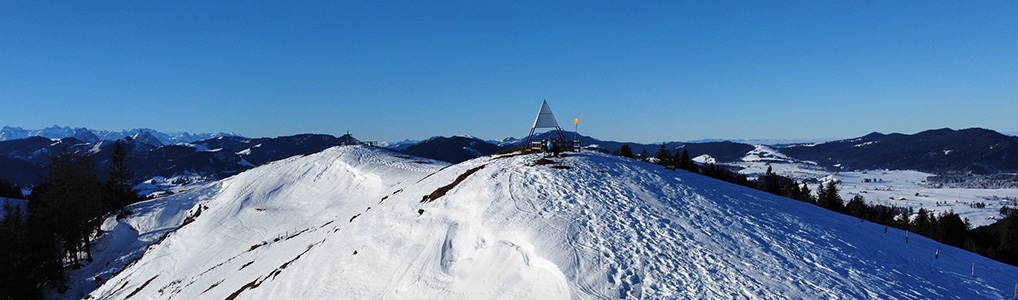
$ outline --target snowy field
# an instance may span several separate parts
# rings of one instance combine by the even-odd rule
[[[991,224],[1004,217],[1000,213],[1000,208],[1004,205],[1015,209],[1018,198],[1018,189],[984,189],[930,188],[926,183],[926,179],[934,174],[915,171],[887,170],[830,173],[812,163],[796,161],[767,146],[758,145],[756,149],[750,152],[739,162],[724,164],[738,168],[739,172],[753,178],[764,174],[769,166],[777,174],[800,181],[807,180],[814,182],[810,185],[810,189],[815,192],[819,186],[817,182],[829,180],[833,178],[840,182],[839,191],[846,203],[856,195],[862,195],[867,204],[875,204],[902,207],[911,207],[915,211],[924,208],[936,213],[953,211],[969,221],[973,227]]]
[[[917,211],[920,207],[938,213],[948,211],[953,211],[969,221],[973,227],[991,224],[1004,217],[1000,213],[1000,209],[1004,204],[1011,208],[1016,208],[1015,200],[1018,200],[1018,189],[978,189],[932,188],[926,187],[926,180],[931,174],[915,171],[864,171],[862,172],[842,172],[835,175],[840,182],[840,194],[846,201],[857,195],[862,195],[868,204],[879,204],[888,206],[911,207]]]
[[[95,247],[96,262],[70,272],[74,286],[63,298],[136,299],[365,299],[607,299],[630,298],[663,299],[686,298],[731,299],[998,299],[1012,296],[1018,269],[916,235],[906,245],[903,232],[827,211],[815,206],[685,172],[608,155],[585,153],[542,161],[540,155],[484,157],[454,165],[394,155],[387,151],[350,145],[271,163],[198,189],[130,206],[133,214],[122,220],[109,219],[103,226],[106,233]]]

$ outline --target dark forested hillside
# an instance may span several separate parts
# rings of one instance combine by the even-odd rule
[[[243,171],[263,163],[306,153],[320,151],[329,147],[339,145],[341,138],[329,135],[310,134],[269,138],[258,138],[254,139],[235,136],[221,137],[195,142],[191,144],[177,144],[161,146],[154,146],[144,141],[127,138],[123,140],[123,146],[128,154],[127,162],[135,172],[129,181],[136,183],[156,176],[171,177],[178,175],[186,175],[214,179],[223,178]],[[113,146],[113,141],[101,141],[93,143],[83,142],[74,138],[67,138],[55,140],[37,137],[6,141],[0,141],[0,176],[22,186],[31,187],[41,182],[49,157],[66,149],[73,154],[92,155],[95,160],[96,171],[102,174],[108,168]]]
[[[859,138],[829,142],[815,145],[799,145],[782,148],[780,152],[797,159],[814,161],[822,166],[833,168],[839,167],[848,170],[875,169],[891,169],[916,170],[933,173],[958,172],[970,172],[980,174],[987,174],[1018,171],[1018,137],[1007,136],[991,130],[973,128],[961,130],[944,129],[930,130],[910,135],[873,133]]]
[[[453,137],[438,137],[410,146],[400,152],[416,156],[444,161],[453,163],[457,163],[496,152],[502,149],[501,147],[478,139],[467,137],[455,136]]]

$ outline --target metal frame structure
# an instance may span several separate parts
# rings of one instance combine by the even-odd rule
[[[559,140],[563,141],[567,141],[567,140],[557,122],[546,100],[545,99],[529,134],[525,145],[530,146],[532,141],[533,135],[536,129],[541,128],[555,128],[559,136]]]

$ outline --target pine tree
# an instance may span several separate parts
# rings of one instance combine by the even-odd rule
[[[834,211],[839,212],[843,210],[844,206],[844,202],[838,193],[838,189],[835,182],[830,182],[825,187],[822,183],[818,190],[817,203],[818,206]]]
[[[95,164],[92,156],[86,155],[73,155],[65,149],[50,159],[48,177],[34,189],[29,198],[28,208],[29,212],[26,224],[28,235],[27,243],[32,250],[31,262],[36,271],[35,281],[53,283],[59,289],[64,288],[66,279],[63,272],[66,261],[76,266],[82,260],[91,261],[91,238],[97,233],[103,212],[102,206],[102,184],[95,174]]]
[[[662,143],[659,150],[655,156],[658,165],[669,166],[673,165],[671,158],[671,154],[667,148],[665,143]]]
[[[781,189],[777,175],[773,171],[771,166],[768,166],[765,175],[761,178],[760,182],[760,186],[757,188],[769,193],[777,195],[781,195]]]
[[[931,220],[931,215],[929,211],[925,210],[925,208],[920,208],[918,212],[916,217],[910,222],[910,229],[914,232],[926,236],[931,236],[932,231],[933,227],[933,220]]]
[[[104,201],[105,206],[103,211],[107,212],[120,209],[127,205],[138,201],[137,193],[133,189],[129,182],[129,180],[132,175],[132,171],[127,164],[127,152],[123,146],[122,140],[118,140],[114,143],[111,158],[111,162],[108,173],[109,178],[105,185],[104,190],[105,194]]]
[[[800,185],[799,198],[796,199],[803,202],[805,202],[815,204],[816,204],[816,202],[815,198],[812,194],[812,192],[809,188],[807,184],[804,183]]]
[[[676,151],[670,159],[671,159],[671,164],[677,169],[685,169],[683,160],[681,158],[681,153],[680,151]]]
[[[680,168],[695,173],[699,172],[699,168],[692,160],[689,155],[687,149],[683,148],[681,155],[679,159]]]
[[[957,213],[952,211],[941,213],[937,219],[935,231],[933,238],[946,244],[958,247],[964,246],[964,243],[967,238],[969,225]]]
[[[24,214],[20,207],[12,205],[6,201],[3,206],[4,217],[0,222],[0,299],[21,299],[38,298],[36,286],[32,281],[30,276],[32,269],[27,258],[29,253],[26,247],[26,234]]]
[[[1018,263],[1018,213],[1012,213],[1004,219],[999,233],[1000,243],[997,249],[997,258],[1006,263],[1014,265],[1014,264]]]
[[[845,205],[845,213],[852,216],[865,219],[868,208],[865,203],[864,198],[860,195],[856,195]]]
[[[21,190],[21,187],[14,183],[0,177],[0,198],[8,198],[23,199],[25,198]]]
[[[649,158],[648,152],[647,151],[644,147],[639,156],[639,160],[646,162]]]
[[[619,150],[618,155],[623,157],[630,158],[634,158],[634,155],[631,148],[628,144],[623,144]]]

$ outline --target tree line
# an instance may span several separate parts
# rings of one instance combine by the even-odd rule
[[[0,222],[0,299],[29,299],[42,297],[41,291],[48,287],[63,293],[68,287],[65,269],[78,268],[84,264],[92,262],[92,243],[103,234],[100,226],[105,217],[115,213],[121,218],[128,213],[124,207],[141,199],[128,181],[132,173],[127,164],[127,152],[119,140],[114,143],[110,165],[105,173],[105,180],[101,179],[95,158],[92,154],[75,154],[65,149],[50,157],[47,167],[47,175],[43,182],[34,187],[30,194],[18,198],[27,198],[27,211],[9,203],[3,206],[4,219]],[[0,190],[7,192],[6,184],[0,184]],[[21,188],[13,185],[19,194]]]
[[[921,207],[917,212],[910,208],[880,205],[869,205],[861,195],[856,195],[846,203],[841,197],[836,182],[821,183],[815,193],[811,191],[806,183],[776,174],[770,166],[765,174],[751,181],[744,175],[710,163],[701,166],[693,162],[684,148],[672,155],[663,142],[658,152],[651,160],[645,150],[639,155],[634,155],[630,146],[626,144],[612,154],[658,164],[670,169],[680,169],[804,202],[871,222],[919,234],[945,244],[961,248],[1007,264],[1018,266],[1018,209],[1001,209],[1006,213],[1007,217],[993,224],[972,229],[968,221],[952,211],[936,214]]]

